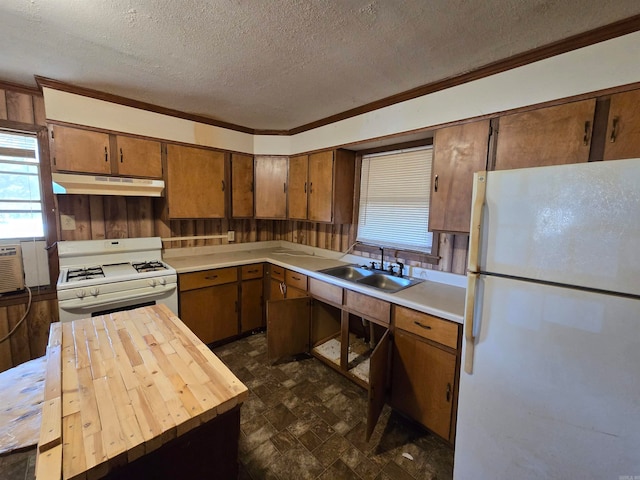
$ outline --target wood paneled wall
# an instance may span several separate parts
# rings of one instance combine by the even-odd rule
[[[0,344],[0,372],[44,354],[48,338],[50,324],[58,320],[58,308],[54,293],[43,296],[38,292],[34,292],[34,298],[28,315],[25,320],[11,337]],[[46,121],[43,97],[38,90],[0,82],[0,126],[18,129],[22,126],[46,126]],[[4,338],[23,316],[27,306],[27,296],[23,295],[19,300],[12,296],[4,298],[0,297],[0,338]],[[42,164],[45,169],[49,159],[42,159]]]

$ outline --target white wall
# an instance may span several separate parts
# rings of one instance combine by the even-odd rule
[[[345,145],[427,128],[454,121],[503,111],[524,106],[640,81],[640,31],[484,78],[340,121],[292,136],[251,135],[168,116],[45,88],[44,95],[47,119],[57,120],[137,134],[255,154],[290,155],[303,152]]]

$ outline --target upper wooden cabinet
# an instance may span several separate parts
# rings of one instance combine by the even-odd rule
[[[436,231],[458,233],[469,233],[471,202],[473,184],[473,173],[486,169],[490,129],[490,120],[484,120],[440,129],[435,132],[431,186],[429,217],[429,231]]]
[[[636,90],[617,94],[611,96],[607,129],[604,150],[604,160],[610,160],[640,157],[640,90]]]
[[[162,178],[161,143],[157,141],[140,138],[56,125],[50,125],[50,141],[52,164],[55,171],[61,171],[107,175],[117,175],[137,177]]]
[[[499,118],[495,166],[496,170],[564,164],[588,162],[596,100],[596,98],[504,116]]]
[[[235,153],[231,155],[231,216],[236,218],[253,217],[254,213],[254,162],[252,156]]]
[[[255,217],[267,219],[286,219],[287,215],[287,175],[288,159],[285,157],[269,156],[255,156]]]
[[[289,219],[306,220],[308,213],[308,155],[290,157],[289,162],[289,174],[288,215]]]
[[[352,219],[355,166],[355,153],[344,150],[331,150],[307,155],[291,157],[289,167],[289,218],[324,223],[351,223]]]
[[[201,148],[188,147],[180,145],[168,144],[167,148],[166,161],[167,166],[166,187],[166,205],[168,209],[167,213],[169,218],[225,218],[225,200],[226,194],[225,171],[225,153]]]

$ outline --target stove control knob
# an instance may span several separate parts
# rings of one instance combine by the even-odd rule
[[[97,297],[99,293],[99,289],[98,288],[94,288],[90,290],[90,294],[95,297],[96,295]]]
[[[165,284],[166,286],[166,279],[164,278],[160,278],[159,280],[159,284],[164,286]]]
[[[148,283],[151,287],[155,287],[157,284],[156,280],[154,279],[150,279]]]
[[[82,289],[76,292],[76,296],[79,298],[84,298],[86,295],[86,293],[84,289]]]

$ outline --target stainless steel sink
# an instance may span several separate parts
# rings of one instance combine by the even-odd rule
[[[422,282],[424,280],[407,277],[400,277],[378,270],[371,270],[365,267],[354,265],[346,265],[320,270],[319,272],[358,284],[364,285],[373,288],[389,293],[394,293],[408,287]]]

